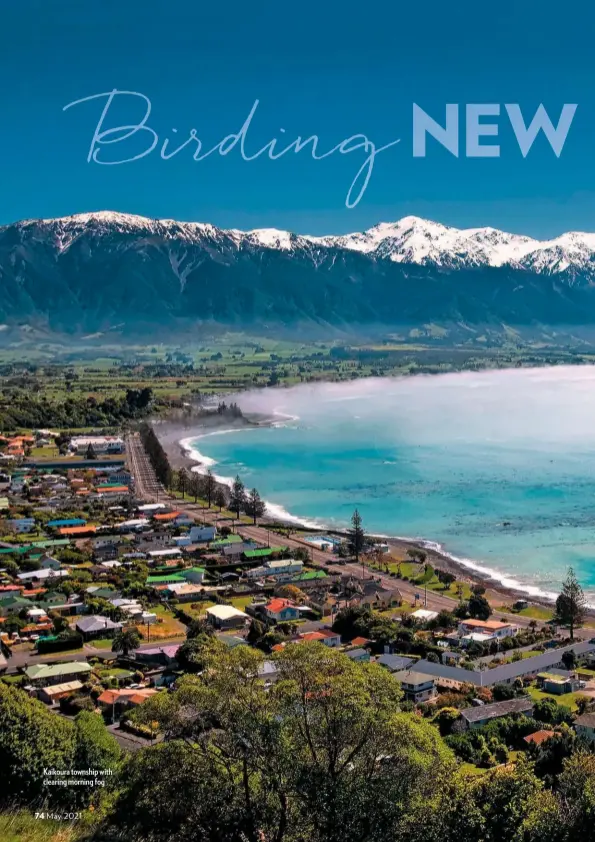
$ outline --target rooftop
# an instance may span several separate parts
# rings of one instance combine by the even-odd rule
[[[529,744],[534,744],[539,745],[546,741],[551,737],[554,736],[555,732],[550,730],[543,729],[535,732],[524,737],[524,741]]]
[[[243,617],[248,619],[248,615],[230,605],[215,605],[206,609],[207,614],[220,620],[224,620]]]
[[[426,684],[433,681],[433,676],[420,672],[408,670],[403,670],[393,674],[395,679],[400,682],[405,684],[416,685]]]
[[[24,672],[29,680],[39,680],[62,675],[70,675],[87,673],[91,672],[91,666],[86,662],[68,662],[51,665],[45,664],[37,664],[30,667]]]
[[[527,696],[475,707],[472,707],[461,710],[461,715],[468,723],[478,722],[504,716],[515,713],[525,713],[533,710],[534,700]]]

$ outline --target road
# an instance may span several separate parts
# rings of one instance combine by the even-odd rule
[[[190,501],[182,502],[179,498],[171,497],[157,481],[152,467],[138,435],[133,435],[128,440],[128,452],[130,459],[130,467],[135,479],[135,491],[137,496],[150,502],[166,502],[204,522],[214,525],[222,520],[218,511],[212,511]],[[319,550],[297,537],[281,538],[275,533],[271,533],[264,520],[260,525],[236,524],[237,533],[262,545],[281,542],[291,548],[306,548],[310,554],[312,566],[328,568],[331,572],[342,575],[350,574],[357,579],[362,579],[362,565],[353,563],[339,564],[334,556],[324,551]],[[416,594],[420,594],[421,599],[417,604],[430,610],[439,611],[444,610],[453,611],[457,604],[456,600],[448,596],[428,590],[426,596],[422,587],[392,577],[385,573],[366,568],[364,575],[366,579],[375,579],[388,589],[398,588],[407,602],[414,604]],[[532,623],[532,618],[496,610],[493,617],[512,622],[521,627],[527,628]],[[577,636],[592,637],[593,630],[578,630],[584,633]]]
[[[41,655],[36,655],[30,644],[22,644],[13,648],[11,657],[7,658],[8,664],[5,675],[16,674],[24,668],[37,664],[44,663],[51,664],[85,659],[93,657],[100,658],[108,657],[117,658],[109,649],[95,647],[91,644],[84,644],[82,649]],[[141,645],[140,650],[180,643],[180,637],[165,639],[161,639]]]

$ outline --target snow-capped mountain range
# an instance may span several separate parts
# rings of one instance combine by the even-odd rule
[[[91,228],[124,233],[151,233],[167,239],[175,239],[196,244],[210,242],[227,248],[260,247],[288,252],[330,248],[356,251],[376,259],[386,259],[399,263],[453,268],[509,266],[547,274],[566,273],[570,276],[595,273],[595,233],[567,232],[553,239],[541,241],[527,236],[509,233],[490,227],[460,229],[414,216],[407,216],[395,222],[382,222],[363,232],[332,236],[308,236],[272,228],[247,231],[218,228],[208,223],[180,222],[168,219],[156,220],[140,216],[107,211],[100,211],[47,220],[28,220],[16,223],[17,227],[44,229],[53,236],[60,250],[65,250],[79,237]]]
[[[125,324],[125,330],[150,333],[158,328],[194,330],[197,324],[273,327],[299,325],[318,330],[369,325],[399,326],[399,333],[428,324],[454,325],[481,338],[487,330],[506,333],[510,326],[595,327],[595,234],[571,232],[546,242],[489,228],[458,229],[415,217],[379,224],[364,232],[335,236],[309,236],[276,229],[226,230],[206,223],[180,222],[104,211],[54,219],[21,221],[0,229],[0,339],[6,335],[2,324],[20,330],[23,325],[83,335]]]

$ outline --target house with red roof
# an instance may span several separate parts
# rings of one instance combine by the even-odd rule
[[[341,636],[329,629],[322,628],[316,631],[308,632],[299,635],[300,641],[311,642],[319,642],[331,648],[338,647],[341,643]]]
[[[294,620],[300,617],[299,607],[290,600],[282,598],[273,598],[265,607],[265,612],[267,619],[276,622],[282,622]]]

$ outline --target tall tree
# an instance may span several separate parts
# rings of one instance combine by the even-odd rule
[[[216,480],[211,470],[209,469],[203,479],[204,489],[204,494],[206,501],[207,499],[208,508],[210,508],[216,492],[217,486]]]
[[[253,523],[257,524],[257,519],[265,514],[266,507],[259,494],[256,488],[252,488],[248,495],[245,506],[246,513],[253,518]]]
[[[356,508],[351,519],[351,527],[349,531],[348,546],[350,554],[355,558],[356,563],[359,563],[365,545],[366,539],[361,516]],[[362,578],[364,574],[364,564],[362,558]]]
[[[215,494],[214,499],[215,505],[217,505],[220,511],[227,506],[228,500],[228,496],[227,491],[223,485],[218,485]]]
[[[238,476],[236,476],[231,489],[229,503],[230,510],[234,512],[239,520],[240,512],[244,510],[246,503],[246,493],[244,485]]]
[[[187,472],[185,468],[181,468],[178,472],[177,477],[177,490],[181,492],[184,499],[185,494],[189,484],[189,477]]]
[[[571,640],[574,640],[574,632],[575,628],[583,623],[586,613],[586,600],[582,588],[579,583],[572,567],[568,569],[567,576],[562,586],[562,590],[556,601],[555,621],[561,625],[569,627]]]
[[[201,476],[195,472],[192,472],[189,479],[188,490],[189,494],[194,497],[195,504],[201,494],[203,487],[203,481]]]

